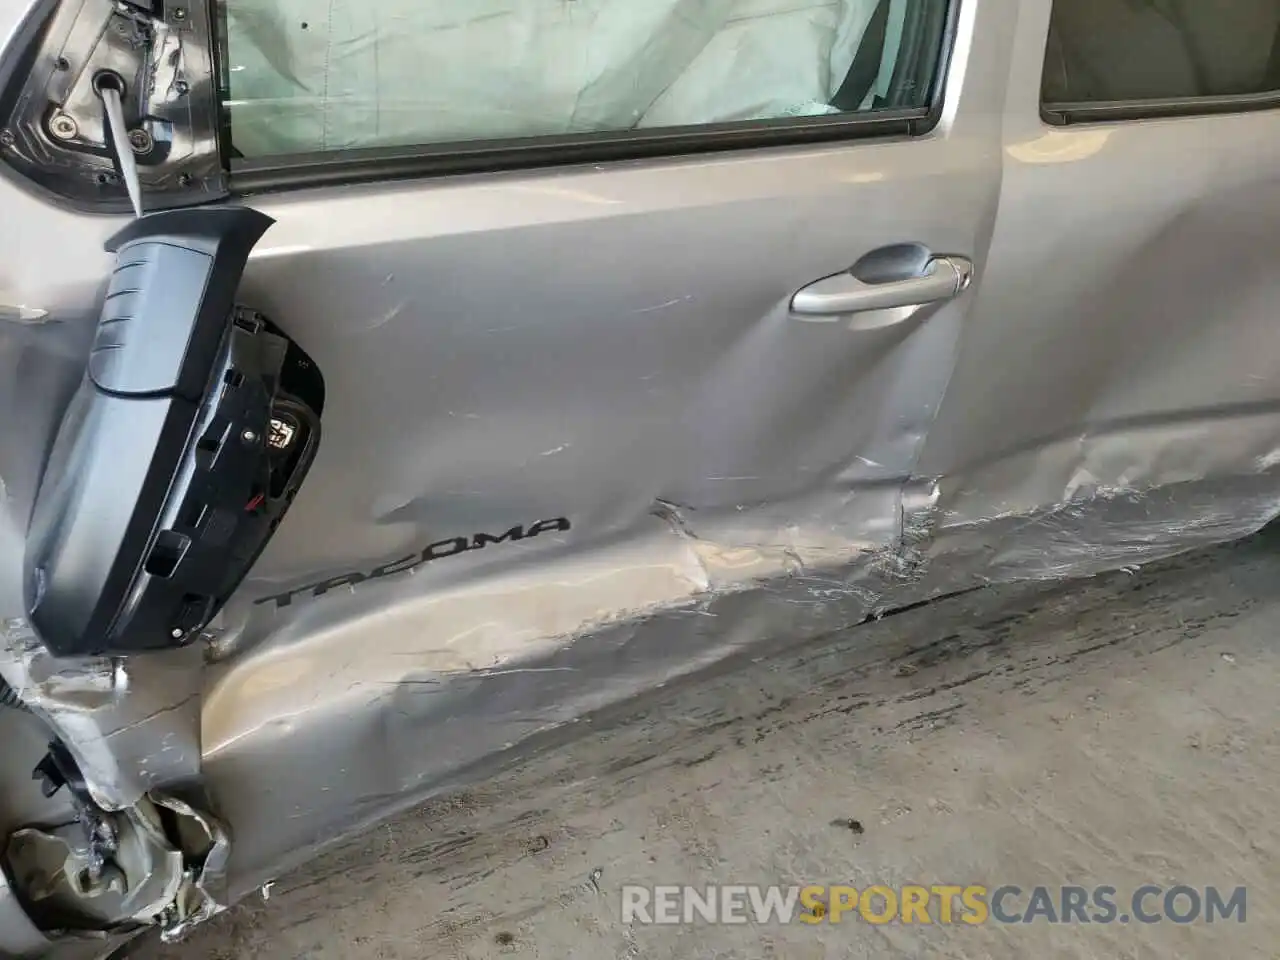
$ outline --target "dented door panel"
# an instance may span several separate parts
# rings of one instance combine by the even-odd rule
[[[267,195],[248,200],[277,222],[252,255],[238,299],[273,318],[312,355],[325,376],[324,441],[286,521],[197,649],[119,660],[55,661],[22,620],[21,561],[28,517],[52,432],[81,372],[110,260],[101,248],[122,220],[69,213],[0,180],[0,210],[23,231],[0,233],[0,303],[25,306],[0,321],[0,436],[0,612],[6,623],[0,673],[67,741],[101,805],[124,810],[173,781],[198,778],[232,838],[221,902],[242,896],[352,830],[588,727],[591,713],[787,637],[794,642],[923,600],[997,581],[1085,576],[1251,533],[1280,513],[1280,357],[1268,335],[1280,277],[1268,268],[1268,228],[1280,219],[1278,176],[1256,158],[1276,155],[1280,115],[1269,113],[1049,129],[1037,104],[1049,0],[970,0],[963,5],[942,123],[926,138]],[[787,310],[792,293],[891,241],[974,260],[972,289],[874,329],[806,322]],[[0,765],[0,798],[31,771],[27,756]],[[0,833],[23,826],[29,811],[0,803]]]
[[[1026,517],[1029,521],[987,544],[1001,578],[1015,571],[1040,576],[1092,572],[1143,560],[1161,552],[1251,532],[1277,513],[1275,469],[1280,462],[1280,365],[1273,324],[1280,283],[1270,244],[1280,210],[1280,173],[1261,160],[1280,144],[1280,111],[1050,128],[1039,119],[1039,82],[1050,3],[1022,4],[1004,124],[1004,155],[1000,210],[980,299],[969,315],[954,375],[921,457],[920,472],[940,478],[939,527],[967,528],[995,517]],[[1101,517],[1130,518],[1114,529],[1088,521],[1086,504]]]

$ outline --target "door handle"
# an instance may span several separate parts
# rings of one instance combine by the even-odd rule
[[[791,311],[800,315],[825,317],[886,309],[917,306],[952,299],[968,287],[973,277],[973,264],[968,259],[957,256],[940,256],[931,258],[918,276],[881,282],[866,282],[847,272],[819,280],[797,292],[791,301]]]

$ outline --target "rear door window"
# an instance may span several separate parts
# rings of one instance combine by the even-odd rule
[[[1186,100],[1248,96],[1280,90],[1280,47],[1276,44],[1280,22],[1280,0],[1054,0],[1042,92],[1045,105],[1099,104],[1168,99]]]

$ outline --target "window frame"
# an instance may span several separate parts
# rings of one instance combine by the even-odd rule
[[[282,190],[577,165],[693,156],[711,153],[819,143],[839,143],[900,137],[919,138],[935,130],[942,117],[961,7],[975,0],[922,0],[947,4],[939,51],[925,107],[732,122],[555,136],[496,139],[285,154],[253,158],[231,157],[225,151],[231,142],[229,111],[220,108],[223,161],[230,194],[241,196]],[[224,48],[213,58],[220,64]]]
[[[1192,117],[1231,114],[1243,114],[1280,108],[1280,88],[1273,92],[1239,95],[1149,99],[1105,102],[1068,102],[1054,103],[1041,101],[1040,114],[1046,123],[1056,126],[1065,126],[1089,123]]]
[[[1045,123],[1055,126],[1067,126],[1080,124],[1210,116],[1258,112],[1280,108],[1280,89],[1247,94],[1238,94],[1136,99],[1109,101],[1046,101],[1043,96],[1045,73],[1048,69],[1048,52],[1049,34],[1047,30],[1040,78],[1040,116]],[[1280,50],[1280,29],[1273,41],[1273,59]],[[1051,17],[1053,4],[1071,0],[1049,0]]]

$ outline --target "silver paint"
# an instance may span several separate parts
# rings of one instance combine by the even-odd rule
[[[3,871],[0,871],[0,947],[5,951],[4,955],[19,960],[30,957],[37,957],[49,950],[50,941],[28,918],[24,909],[17,899]]]
[[[54,658],[47,653],[22,621],[14,618],[0,634],[0,670],[14,690],[60,733],[86,776],[91,795],[104,810],[126,810],[155,788],[196,779],[201,769],[200,724],[202,650],[196,646],[129,660],[92,659],[74,660]]]
[[[1049,0],[970,0],[965,4],[941,125],[927,137],[251,197],[276,223],[254,255],[241,295],[298,338],[326,374],[325,442],[294,507],[253,573],[212,629],[208,664],[130,661],[126,695],[100,690],[86,712],[60,683],[86,665],[40,665],[35,650],[15,641],[0,669],[72,743],[102,798],[119,803],[172,777],[201,774],[232,834],[227,898],[244,896],[344,833],[588,726],[589,714],[784,635],[801,640],[921,600],[997,581],[1085,576],[1248,534],[1280,513],[1280,360],[1273,320],[1280,279],[1272,264],[1280,201],[1280,117],[1276,112],[1060,128],[1041,122],[1037,103]],[[120,223],[56,210],[1,182],[3,220],[25,228],[0,234],[0,301],[41,304],[49,323],[0,323],[0,442],[0,616],[19,617],[22,537],[47,438],[78,374],[107,261],[100,244]],[[801,321],[787,309],[795,292],[883,246],[904,242],[973,261],[974,282],[953,300],[921,308],[917,320],[869,329]],[[397,575],[339,585],[284,605],[255,602],[295,587],[399,561],[441,540],[563,516],[573,528],[442,558]],[[167,735],[177,738],[183,762],[147,777]],[[23,3],[0,0],[0,30]]]

